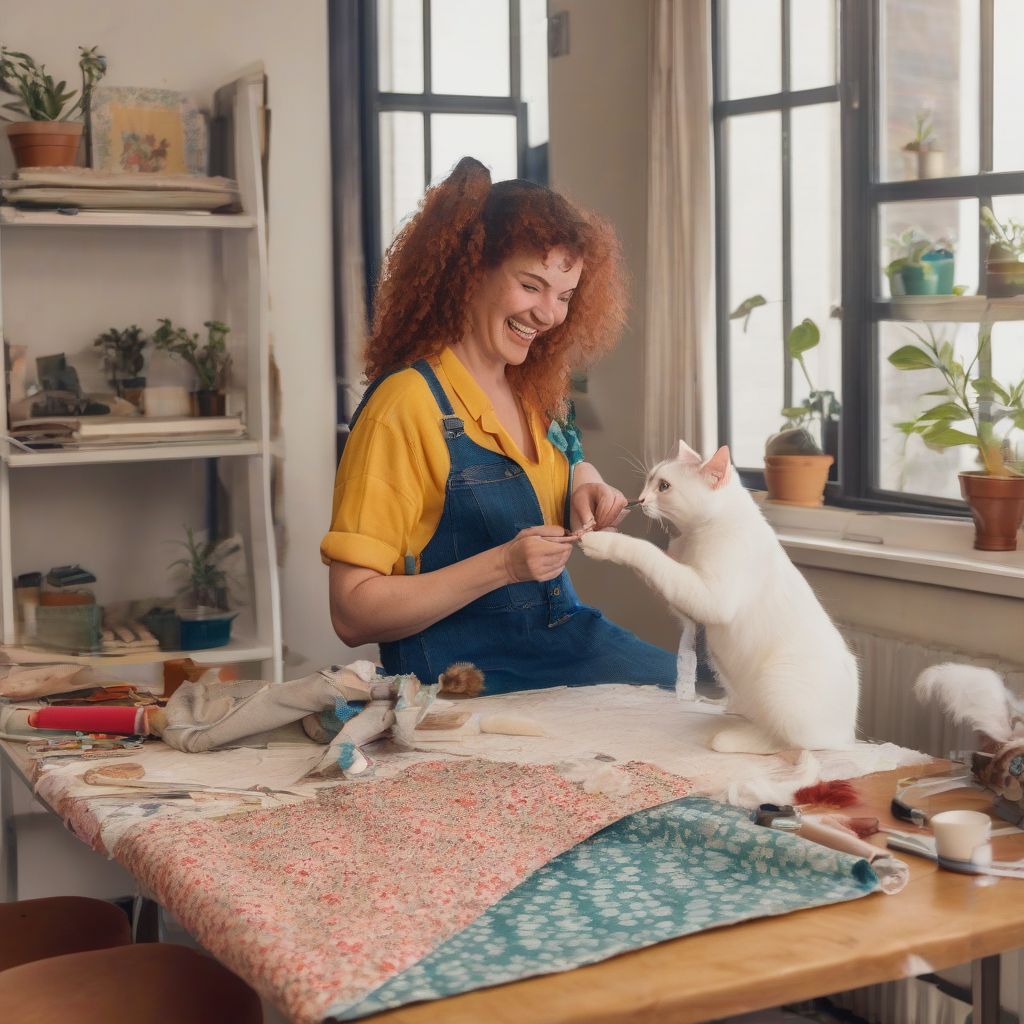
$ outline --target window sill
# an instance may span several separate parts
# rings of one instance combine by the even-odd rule
[[[792,561],[799,566],[822,568],[1024,599],[1024,552],[982,552],[973,549],[973,523],[949,517],[870,513],[831,508],[809,509],[768,502],[764,491],[751,493]]]

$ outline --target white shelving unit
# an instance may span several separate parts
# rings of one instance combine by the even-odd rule
[[[29,361],[64,350],[78,369],[95,359],[91,340],[109,324],[154,324],[160,315],[194,329],[206,319],[222,319],[232,328],[228,340],[233,362],[227,411],[243,416],[245,438],[140,443],[103,447],[23,451],[7,435],[6,388],[0,388],[0,628],[6,652],[22,662],[64,660],[111,668],[152,664],[187,655],[208,664],[247,663],[263,678],[281,679],[282,651],[277,562],[271,512],[268,300],[266,231],[261,154],[263,72],[257,67],[217,93],[217,114],[231,126],[227,173],[238,180],[244,212],[236,215],[138,211],[61,213],[0,207],[0,333],[8,342],[27,346]],[[78,562],[95,571],[100,604],[165,596],[172,590],[166,566],[181,553],[170,543],[183,538],[185,525],[205,529],[212,508],[244,540],[249,586],[228,646],[207,650],[114,656],[61,654],[18,646],[13,581],[17,574]]]

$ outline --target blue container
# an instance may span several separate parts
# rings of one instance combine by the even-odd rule
[[[930,266],[934,271],[936,279],[934,294],[943,295],[953,295],[955,259],[952,252],[944,249],[937,249],[922,255],[922,262]]]
[[[204,610],[200,611],[184,611],[180,613],[181,650],[200,650],[225,646],[230,642],[232,620],[237,616],[237,612],[227,612],[216,610]]]

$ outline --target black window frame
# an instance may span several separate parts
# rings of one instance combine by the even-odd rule
[[[839,100],[840,107],[841,273],[841,404],[838,480],[826,485],[826,504],[867,510],[967,516],[963,501],[885,490],[877,486],[879,358],[878,323],[896,321],[889,302],[874,294],[879,276],[879,224],[881,207],[887,202],[938,199],[978,199],[980,205],[990,204],[993,196],[1024,193],[1024,172],[993,172],[994,0],[980,0],[979,167],[977,174],[902,181],[880,181],[878,144],[882,116],[879,88],[881,0],[838,0],[838,84],[814,90],[788,91],[790,0],[780,0],[782,63],[782,93],[731,100],[725,97],[725,0],[712,0],[713,123],[716,200],[715,214],[718,402],[719,443],[729,443],[731,422],[729,336],[728,230],[726,191],[728,164],[725,123],[729,116],[771,110],[782,110],[783,204],[783,345],[792,325],[788,115],[795,106]],[[763,469],[740,468],[746,486],[764,489]],[[979,282],[983,282],[987,238],[979,222]],[[784,351],[786,370],[784,400],[790,403],[793,364]]]
[[[380,91],[378,71],[377,0],[358,0],[360,8],[363,96],[362,150],[364,193],[364,242],[368,296],[370,300],[381,263],[379,163],[380,159],[378,128],[380,113],[400,111],[422,113],[424,122],[424,186],[431,181],[431,114],[484,114],[514,116],[516,120],[518,176],[547,184],[547,163],[529,160],[527,104],[521,91],[521,65],[520,0],[509,0],[509,26],[510,90],[508,96],[492,96],[441,94],[431,91],[431,0],[423,0],[423,60],[424,90],[421,94]]]

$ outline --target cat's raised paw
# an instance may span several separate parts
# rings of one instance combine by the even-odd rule
[[[598,560],[609,560],[613,558],[613,551],[617,538],[616,534],[600,531],[591,530],[583,534],[580,539],[580,545],[583,551],[588,557]]]

